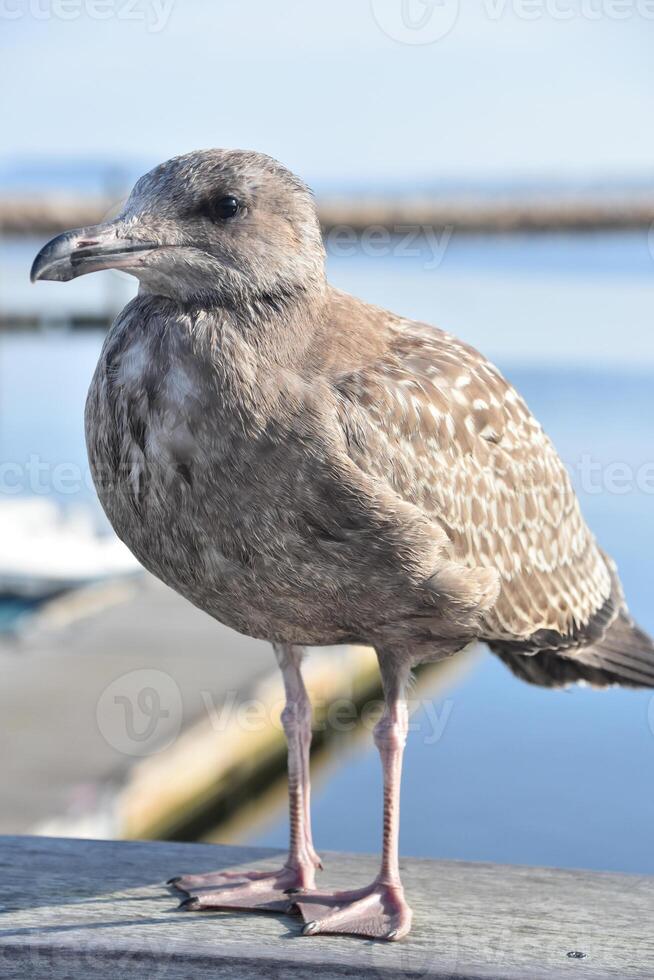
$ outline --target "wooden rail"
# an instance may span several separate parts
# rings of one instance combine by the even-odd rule
[[[347,937],[300,937],[300,921],[288,916],[220,912],[190,913],[177,910],[178,900],[162,883],[173,873],[242,866],[279,867],[280,855],[271,851],[203,845],[150,842],[104,842],[24,837],[0,837],[1,892],[0,939],[0,978],[65,980],[146,980],[199,980],[203,978],[375,978],[379,980],[456,980],[606,980],[644,980],[654,975],[654,879],[638,876],[404,859],[405,888],[415,912],[413,933],[401,943],[388,944]],[[327,854],[321,887],[349,887],[369,881],[377,862],[373,858]]]
[[[392,234],[405,235],[408,229],[432,228],[450,228],[460,233],[479,233],[577,231],[648,228],[654,220],[654,194],[646,193],[635,195],[606,195],[588,198],[542,197],[520,199],[471,196],[453,198],[345,199],[323,199],[318,201],[319,216],[325,235],[363,234],[367,229],[383,228]],[[100,198],[48,197],[0,198],[0,233],[9,236],[49,236],[66,229],[95,223],[116,211],[116,202]],[[336,242],[342,246],[348,242],[338,237]]]

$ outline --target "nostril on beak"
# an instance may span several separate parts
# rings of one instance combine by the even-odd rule
[[[99,244],[99,239],[84,239],[80,240],[76,243],[76,248],[88,247],[95,246]]]

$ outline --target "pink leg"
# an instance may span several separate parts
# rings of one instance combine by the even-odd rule
[[[386,704],[384,713],[375,729],[374,738],[381,757],[384,785],[384,811],[382,855],[380,871],[372,884],[362,889],[326,894],[314,893],[303,897],[295,903],[306,923],[302,934],[309,935],[328,933],[352,934],[398,941],[410,931],[412,912],[405,900],[399,872],[398,854],[400,792],[402,757],[408,729],[408,711],[405,696],[405,687],[409,672],[407,668],[389,663],[380,657]]]
[[[322,865],[313,847],[310,823],[310,788],[309,761],[311,738],[311,706],[301,673],[302,649],[294,646],[273,645],[283,676],[287,703],[281,717],[288,744],[288,782],[290,825],[290,842],[288,859],[280,870],[273,872],[216,872],[194,875],[185,875],[171,879],[168,883],[189,895],[180,907],[190,910],[213,908],[259,909],[285,912],[294,894],[303,893],[315,887],[315,870]]]

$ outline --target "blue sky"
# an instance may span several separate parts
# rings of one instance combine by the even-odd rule
[[[645,0],[461,0],[372,0],[72,0],[0,0],[0,80],[3,92],[1,161],[30,157],[93,158],[151,162],[195,148],[216,145],[254,147],[278,157],[312,181],[454,178],[493,179],[519,176],[587,178],[652,174],[654,162],[654,127],[650,124],[654,91],[654,2]]]

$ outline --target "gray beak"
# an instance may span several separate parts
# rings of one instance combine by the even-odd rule
[[[121,236],[121,222],[112,222],[69,231],[54,238],[43,247],[36,257],[31,268],[30,278],[32,282],[39,280],[68,281],[84,274],[110,268],[133,269],[143,262],[146,255],[157,247],[156,243],[135,240]]]

